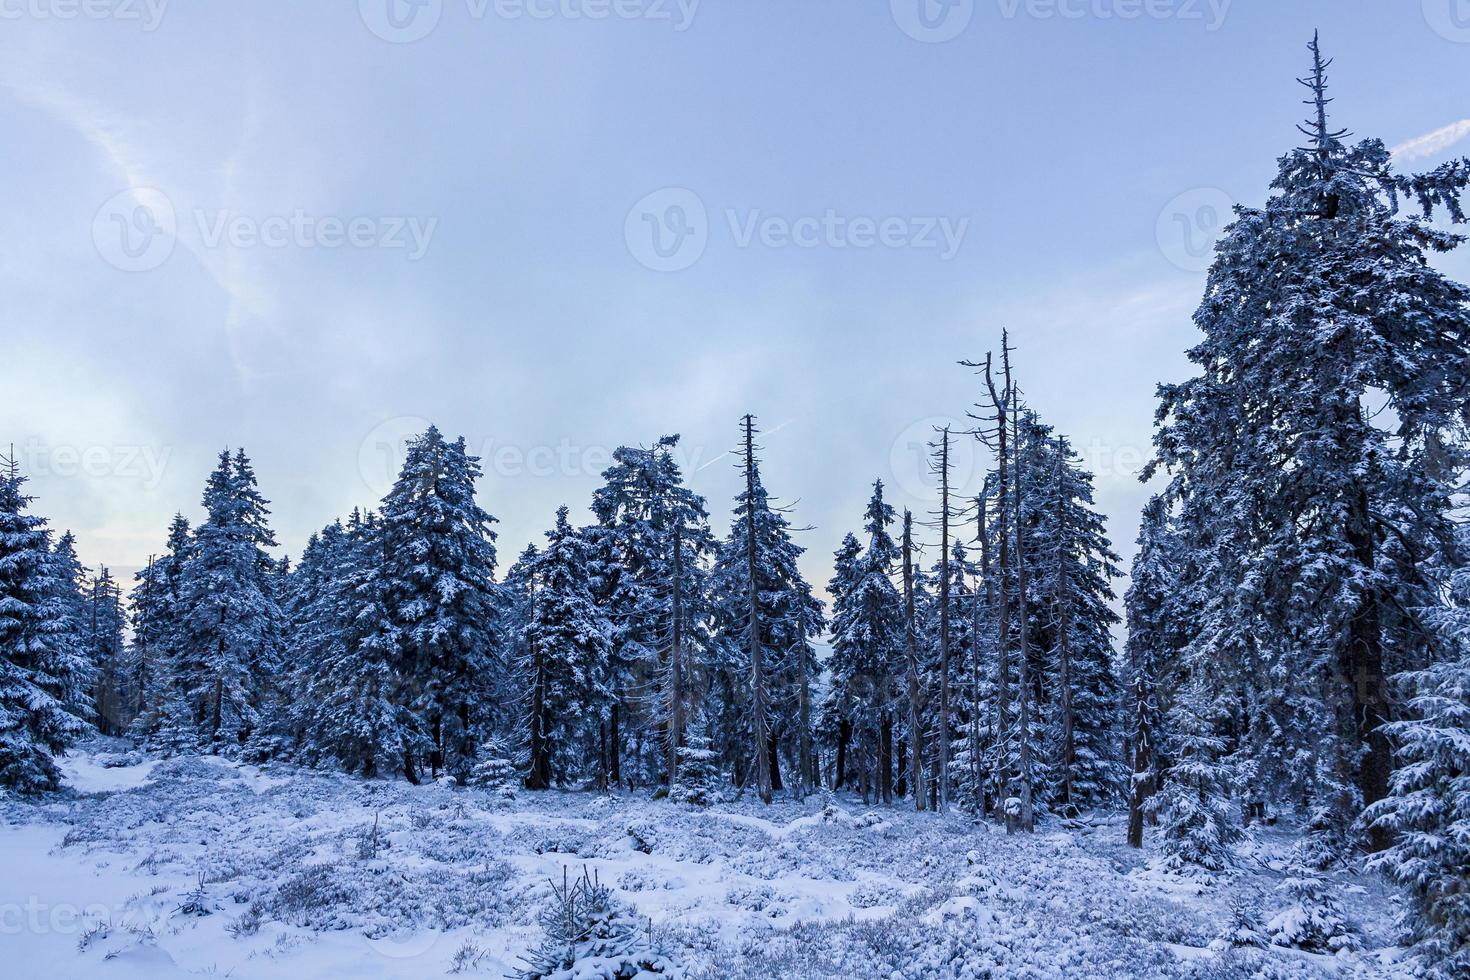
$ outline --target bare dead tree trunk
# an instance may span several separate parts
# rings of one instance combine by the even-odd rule
[[[987,355],[985,366],[985,378],[995,413],[997,461],[997,529],[999,576],[997,623],[997,733],[994,782],[1003,800],[1009,794],[1010,768],[1010,612],[1009,589],[1010,557],[1009,506],[1009,417],[1012,393],[1008,365],[1004,377],[1004,396],[997,392],[992,372],[992,357]],[[1003,349],[1007,341],[1003,333]]]
[[[903,525],[903,580],[905,607],[905,637],[907,662],[909,747],[911,756],[908,768],[913,785],[913,794],[918,812],[926,809],[926,796],[924,784],[923,740],[921,692],[915,630],[915,606],[913,584],[912,539],[912,513],[905,510]]]
[[[799,608],[799,624],[797,653],[800,675],[798,712],[800,729],[798,743],[798,762],[797,799],[803,799],[814,787],[814,763],[812,749],[810,707],[810,677],[806,667],[807,645],[807,631],[806,608],[804,600]]]
[[[983,579],[986,592],[986,609],[990,609],[991,595],[988,542],[986,538],[986,525],[984,495],[976,498],[977,539],[981,546],[981,561],[972,595],[971,652],[971,759],[975,812],[982,815],[985,811],[982,762],[981,709],[982,646],[981,641],[981,587]]]
[[[668,773],[668,785],[672,791],[677,779],[678,765],[678,754],[684,735],[685,683],[683,673],[682,542],[682,529],[680,521],[676,521],[673,532],[673,567],[672,620],[670,659],[670,698],[667,769]]]
[[[751,727],[757,791],[762,802],[770,803],[773,797],[770,759],[767,696],[759,623],[758,577],[755,514],[754,417],[748,413],[744,418],[744,442],[746,490],[747,569],[749,577],[749,603],[748,646],[751,674]]]
[[[942,429],[938,469],[941,481],[940,625],[940,704],[939,741],[937,748],[937,804],[941,811],[947,810],[949,793],[950,723],[950,642],[949,633],[951,586],[949,544],[950,486],[949,446],[950,431],[947,426]]]

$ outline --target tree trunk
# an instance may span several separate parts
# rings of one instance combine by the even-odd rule
[[[667,753],[667,777],[670,790],[677,783],[678,753],[684,734],[683,624],[682,603],[682,530],[680,522],[676,521],[673,534],[672,635],[670,654],[670,705]]]
[[[1370,585],[1364,592],[1351,622],[1346,664],[1357,742],[1367,750],[1362,754],[1357,781],[1364,807],[1387,797],[1392,765],[1391,747],[1382,727],[1389,719],[1382,693],[1385,684],[1380,607],[1376,587]],[[1360,486],[1352,500],[1348,523],[1348,538],[1358,562],[1370,575],[1375,566],[1375,550],[1367,489]],[[1390,844],[1390,836],[1384,828],[1371,828],[1369,832],[1370,847],[1380,851]]]
[[[1024,490],[1022,482],[1024,468],[1019,465],[1021,450],[1018,413],[1011,414],[1013,450],[1017,458],[1015,489],[1015,519],[1018,620],[1018,664],[1020,796],[1021,804],[1021,827],[1028,832],[1034,831],[1035,826],[1032,793],[1033,770],[1030,723],[1029,622],[1028,578],[1023,541],[1023,510]],[[1008,354],[1005,367],[1008,389],[1011,385]]]
[[[767,696],[759,622],[759,600],[755,513],[755,464],[753,439],[754,417],[747,414],[744,419],[746,497],[747,569],[749,580],[749,606],[748,643],[752,685],[751,712],[752,740],[757,792],[762,802],[771,803],[773,788],[770,761],[767,749],[769,737]]]
[[[1146,725],[1147,713],[1146,705],[1147,691],[1141,671],[1135,679],[1134,692],[1134,707],[1138,730],[1134,736],[1133,757],[1133,776],[1130,787],[1127,844],[1135,848],[1142,848],[1145,803],[1154,790],[1148,776],[1152,763],[1152,734]]]
[[[951,591],[949,541],[949,428],[942,429],[940,460],[941,495],[940,618],[940,714],[937,753],[937,804],[940,810],[948,810],[950,738],[950,668],[949,627]]]
[[[1064,812],[1074,809],[1072,779],[1072,770],[1075,759],[1074,721],[1071,688],[1069,634],[1070,629],[1067,573],[1069,543],[1066,524],[1065,498],[1061,492],[1062,458],[1065,442],[1058,438],[1057,445],[1056,481],[1058,490],[1057,510],[1058,546],[1056,592],[1053,598],[1058,634],[1057,643],[1061,692],[1062,740],[1062,781],[1061,800]]]
[[[833,787],[834,791],[839,790],[845,785],[848,762],[848,754],[852,731],[851,722],[844,718],[838,721],[838,734]]]
[[[903,534],[903,578],[905,605],[905,634],[908,690],[910,758],[909,769],[913,783],[913,792],[917,811],[923,811],[926,805],[923,771],[923,738],[921,692],[915,628],[915,607],[913,583],[912,540],[912,513],[906,510],[904,515]]]
[[[991,361],[987,355],[986,380],[996,412],[997,428],[997,528],[999,577],[997,632],[997,733],[994,783],[1002,800],[1010,796],[1010,668],[1009,657],[1010,635],[1010,585],[1009,476],[1010,462],[1008,450],[1010,402],[1012,395],[1008,365],[1005,374],[1005,395],[998,394],[991,373]]]

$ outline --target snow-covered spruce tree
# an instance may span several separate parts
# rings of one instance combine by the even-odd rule
[[[84,668],[74,676],[67,710],[79,717],[97,723],[97,680],[96,661],[92,647],[93,629],[90,580],[87,568],[83,566],[77,554],[75,538],[71,531],[65,531],[50,551],[50,572],[54,599],[64,619],[64,626],[59,635],[61,641],[71,648],[67,656],[82,663]]]
[[[1422,659],[1429,643],[1421,624],[1401,611],[1434,605],[1414,560],[1454,546],[1447,517],[1454,476],[1465,465],[1463,408],[1470,382],[1470,290],[1436,272],[1427,257],[1459,246],[1464,237],[1436,230],[1429,221],[1436,209],[1463,220],[1458,198],[1470,179],[1470,161],[1453,162],[1419,177],[1395,174],[1389,151],[1375,138],[1348,146],[1328,122],[1326,63],[1314,39],[1306,146],[1283,155],[1270,198],[1260,208],[1241,208],[1219,244],[1196,321],[1205,338],[1189,353],[1201,375],[1160,389],[1158,459],[1173,475],[1168,494],[1178,503],[1195,574],[1182,581],[1184,591],[1204,597],[1187,629],[1197,647],[1213,649],[1213,689],[1220,708],[1236,715],[1228,748],[1246,757],[1262,791],[1309,795],[1343,829],[1356,817],[1355,807],[1384,797],[1391,771],[1382,677]],[[1331,765],[1302,766],[1283,748],[1313,729],[1322,735],[1311,752]],[[1386,844],[1385,827],[1372,840]]]
[[[950,777],[950,798],[970,809],[982,793],[975,780],[983,778],[983,762],[972,754],[977,745],[973,735],[972,715],[980,701],[974,692],[970,655],[975,646],[972,639],[974,599],[971,583],[977,571],[960,537],[955,535],[947,558],[950,594],[949,633],[949,683],[952,705],[948,723],[950,747],[948,762]],[[932,729],[935,736],[945,728],[941,713],[935,713]],[[933,660],[936,675],[941,668],[942,656]],[[936,641],[941,625],[937,620],[933,625]],[[933,574],[937,581],[943,576],[937,565]],[[936,595],[936,608],[941,599]]]
[[[719,788],[720,774],[718,753],[713,749],[706,725],[701,714],[696,712],[690,719],[684,742],[678,748],[679,757],[676,780],[669,794],[670,800],[703,807],[710,803]]]
[[[1393,845],[1374,857],[1372,864],[1408,889],[1411,899],[1402,919],[1417,954],[1435,976],[1452,977],[1470,974],[1470,895],[1465,874],[1470,864],[1470,566],[1460,566],[1452,575],[1452,605],[1434,616],[1432,622],[1443,639],[1443,660],[1395,679],[1409,696],[1400,719],[1386,726],[1400,765],[1393,775],[1390,796],[1369,808],[1363,818],[1392,833]]]
[[[27,795],[56,789],[60,775],[52,756],[90,727],[74,708],[81,702],[88,671],[70,627],[54,571],[45,518],[26,512],[32,499],[22,492],[24,481],[12,459],[0,460],[0,785]]]
[[[1092,474],[1083,469],[1066,436],[1048,435],[1045,427],[1036,433],[1038,440],[1030,528],[1034,558],[1038,648],[1046,654],[1041,685],[1047,696],[1041,712],[1046,722],[1052,806],[1068,814],[1117,798],[1125,777],[1117,719],[1122,691],[1114,661],[1112,630],[1118,623],[1112,581],[1122,575],[1107,535],[1104,517],[1095,510]]]
[[[1129,634],[1125,648],[1127,691],[1125,726],[1130,768],[1128,844],[1141,849],[1145,822],[1157,823],[1156,795],[1162,762],[1163,715],[1158,692],[1165,673],[1175,668],[1184,640],[1168,610],[1178,582],[1174,560],[1175,542],[1170,532],[1166,502],[1156,495],[1144,509],[1125,604]]]
[[[565,505],[558,510],[554,528],[547,533],[547,544],[537,559],[534,594],[524,642],[531,662],[520,665],[519,673],[530,682],[526,705],[525,742],[529,758],[527,788],[546,789],[553,785],[567,785],[590,758],[612,704],[609,670],[613,627],[594,600],[589,579],[589,546],[586,536],[570,525]]]
[[[782,788],[781,766],[782,748],[792,757],[800,740],[799,695],[803,674],[809,685],[820,670],[809,637],[820,635],[825,623],[822,607],[796,565],[804,549],[792,542],[790,525],[782,509],[773,507],[761,479],[754,443],[754,419],[748,416],[742,423],[744,440],[738,452],[745,487],[737,497],[730,533],[720,546],[710,580],[715,630],[705,663],[718,709],[721,754],[742,787],[753,782],[758,795],[768,800],[772,790]],[[756,742],[764,742],[764,752],[756,751]]]
[[[264,696],[279,667],[278,631],[280,614],[275,601],[274,563],[266,551],[276,543],[267,522],[269,514],[243,449],[233,454],[221,452],[216,470],[209,477],[203,497],[206,518],[195,530],[193,544],[180,576],[181,615],[177,669],[189,718],[179,719],[197,747],[216,753],[239,750],[260,723]]]
[[[1161,804],[1163,810],[1161,844],[1167,869],[1180,872],[1219,872],[1234,864],[1232,845],[1241,836],[1224,793],[1230,776],[1226,767],[1218,761],[1224,741],[1215,734],[1211,713],[1213,692],[1208,689],[1202,672],[1196,674],[1178,696],[1168,716],[1172,756]]]
[[[858,651],[844,642],[836,642],[841,634],[841,624],[851,619],[850,598],[854,593],[860,577],[859,562],[863,549],[855,535],[848,532],[833,555],[834,573],[828,584],[827,590],[832,602],[832,620],[833,640],[826,665],[830,680],[822,708],[822,730],[827,733],[829,751],[833,760],[832,787],[839,790],[848,784],[849,760],[853,737],[852,706],[848,700],[856,678],[859,674]]]
[[[505,659],[509,669],[506,702],[498,707],[509,711],[504,719],[497,718],[494,730],[499,734],[509,733],[513,763],[520,783],[526,786],[530,777],[530,746],[532,730],[530,726],[536,694],[536,682],[540,668],[536,651],[526,642],[534,605],[540,554],[534,545],[528,544],[508,570],[501,585],[502,613],[500,629]]]
[[[1331,953],[1355,949],[1359,944],[1356,927],[1346,919],[1333,894],[1333,890],[1325,878],[1319,875],[1304,874],[1286,878],[1278,888],[1289,898],[1287,904],[1273,915],[1266,924],[1266,932],[1273,945],[1294,947],[1314,952]]]
[[[430,747],[425,729],[409,707],[411,695],[399,670],[397,638],[386,606],[383,573],[384,560],[382,528],[375,514],[354,510],[345,525],[329,525],[307,549],[293,575],[293,657],[304,672],[296,687],[300,692],[302,739],[310,754],[331,757],[346,769],[370,777],[400,769],[407,757]]]
[[[891,578],[900,554],[889,530],[894,518],[894,508],[884,500],[882,481],[875,481],[865,516],[866,546],[849,567],[838,566],[838,576],[852,576],[851,582],[833,583],[842,590],[842,608],[835,608],[832,629],[832,690],[853,737],[845,782],[856,785],[865,798],[891,801],[893,785],[894,714],[897,709],[898,680],[903,674],[904,625],[902,600]],[[844,552],[838,551],[837,559],[844,562]]]
[[[522,780],[515,762],[515,751],[503,737],[491,737],[481,748],[480,757],[471,773],[470,784],[482,788],[502,797],[513,799]]]
[[[380,512],[383,541],[382,589],[389,623],[397,643],[398,671],[414,695],[410,706],[427,730],[432,745],[426,759],[411,751],[402,759],[406,776],[415,782],[424,763],[436,779],[442,770],[459,779],[467,777],[475,757],[475,740],[500,693],[495,686],[503,667],[498,626],[503,601],[494,579],[496,560],[492,517],[475,502],[475,484],[481,473],[478,458],[468,454],[463,438],[450,442],[433,426],[409,442],[399,477],[383,501]]]
[[[607,535],[601,541],[594,592],[615,626],[613,652],[617,698],[609,717],[608,748],[611,781],[622,781],[624,764],[635,767],[638,782],[668,779],[669,749],[682,741],[682,721],[689,713],[692,694],[690,667],[708,642],[708,607],[705,584],[707,562],[716,547],[703,497],[686,487],[675,456],[679,435],[661,437],[653,448],[621,447],[613,452],[613,465],[602,473],[605,483],[593,493],[592,510]],[[637,731],[644,758],[624,760],[624,735]],[[675,531],[681,544],[677,586],[674,565]]]
[[[188,707],[181,656],[183,631],[182,572],[193,550],[193,536],[188,520],[181,514],[175,514],[169,528],[166,553],[139,572],[131,595],[136,704],[129,734],[154,750],[176,753],[192,742],[192,713]]]
[[[540,944],[523,957],[524,966],[511,975],[517,980],[648,980],[655,977],[682,978],[683,972],[673,960],[653,948],[647,924],[618,902],[610,890],[584,869],[582,876],[573,880],[565,871],[561,884],[552,883],[552,895],[538,918],[542,933]]]
[[[88,581],[86,598],[87,618],[85,629],[87,656],[93,676],[93,714],[98,730],[107,735],[122,735],[131,719],[130,703],[132,699],[125,667],[125,648],[126,617],[123,606],[121,588],[106,566],[99,566],[98,572]]]

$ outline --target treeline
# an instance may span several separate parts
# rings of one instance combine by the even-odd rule
[[[18,472],[6,476],[8,521],[28,525],[33,616],[56,656],[33,660],[57,723],[36,726],[31,755],[5,782],[32,791],[56,784],[49,753],[86,723],[165,753],[204,752],[336,766],[364,775],[553,787],[645,788],[701,800],[724,790],[804,795],[819,787],[853,790],[874,801],[910,797],[921,810],[957,804],[991,813],[1016,798],[1029,828],[1036,807],[1072,811],[1123,797],[1125,769],[1110,629],[1116,562],[1092,504],[1091,480],[1066,442],[1017,399],[1006,348],[1004,389],[974,432],[936,432],[935,461],[942,491],[938,514],[926,515],[929,561],[916,540],[914,514],[897,515],[876,481],[860,539],[849,534],[835,555],[831,617],[799,570],[798,530],[765,490],[754,418],[743,418],[737,455],[743,480],[726,536],[717,538],[704,499],[685,485],[674,454],[678,436],[618,450],[591,502],[592,524],[575,527],[563,506],[540,548],[528,547],[499,578],[493,519],[476,501],[479,461],[433,427],[409,442],[399,478],[375,511],[356,511],[313,535],[295,565],[275,558],[268,509],[245,451],[223,452],[206,483],[198,526],[176,515],[163,553],[138,572],[126,604],[106,568],[90,577],[77,560],[70,533],[51,544],[39,519],[27,515]],[[977,497],[961,502],[949,490],[948,457],[957,438],[993,441],[999,461]],[[819,640],[831,630],[831,657],[819,657]]]

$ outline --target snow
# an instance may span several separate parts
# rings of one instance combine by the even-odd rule
[[[446,975],[463,949],[464,975],[502,977],[537,940],[536,913],[562,873],[593,873],[650,924],[693,978],[1064,976],[1228,976],[1267,961],[1277,976],[1392,976],[1392,950],[1316,957],[1284,950],[1218,952],[1208,947],[1229,921],[1229,899],[1244,891],[1270,895],[1280,877],[1264,865],[1203,881],[1171,880],[1151,857],[1122,847],[1123,827],[1110,816],[1012,837],[957,812],[940,816],[823,795],[801,802],[732,801],[701,810],[635,796],[561,792],[502,794],[475,789],[376,781],[278,766],[259,769],[215,758],[133,759],[83,749],[60,762],[71,790],[40,802],[0,796],[0,923],[7,976],[168,978],[210,972],[241,978],[303,977],[418,978]],[[1391,897],[1376,879],[1346,877],[1337,883],[1341,902],[1364,926],[1366,947],[1387,947]],[[1261,857],[1290,843],[1278,832],[1252,845]],[[203,875],[202,914],[186,913]]]

